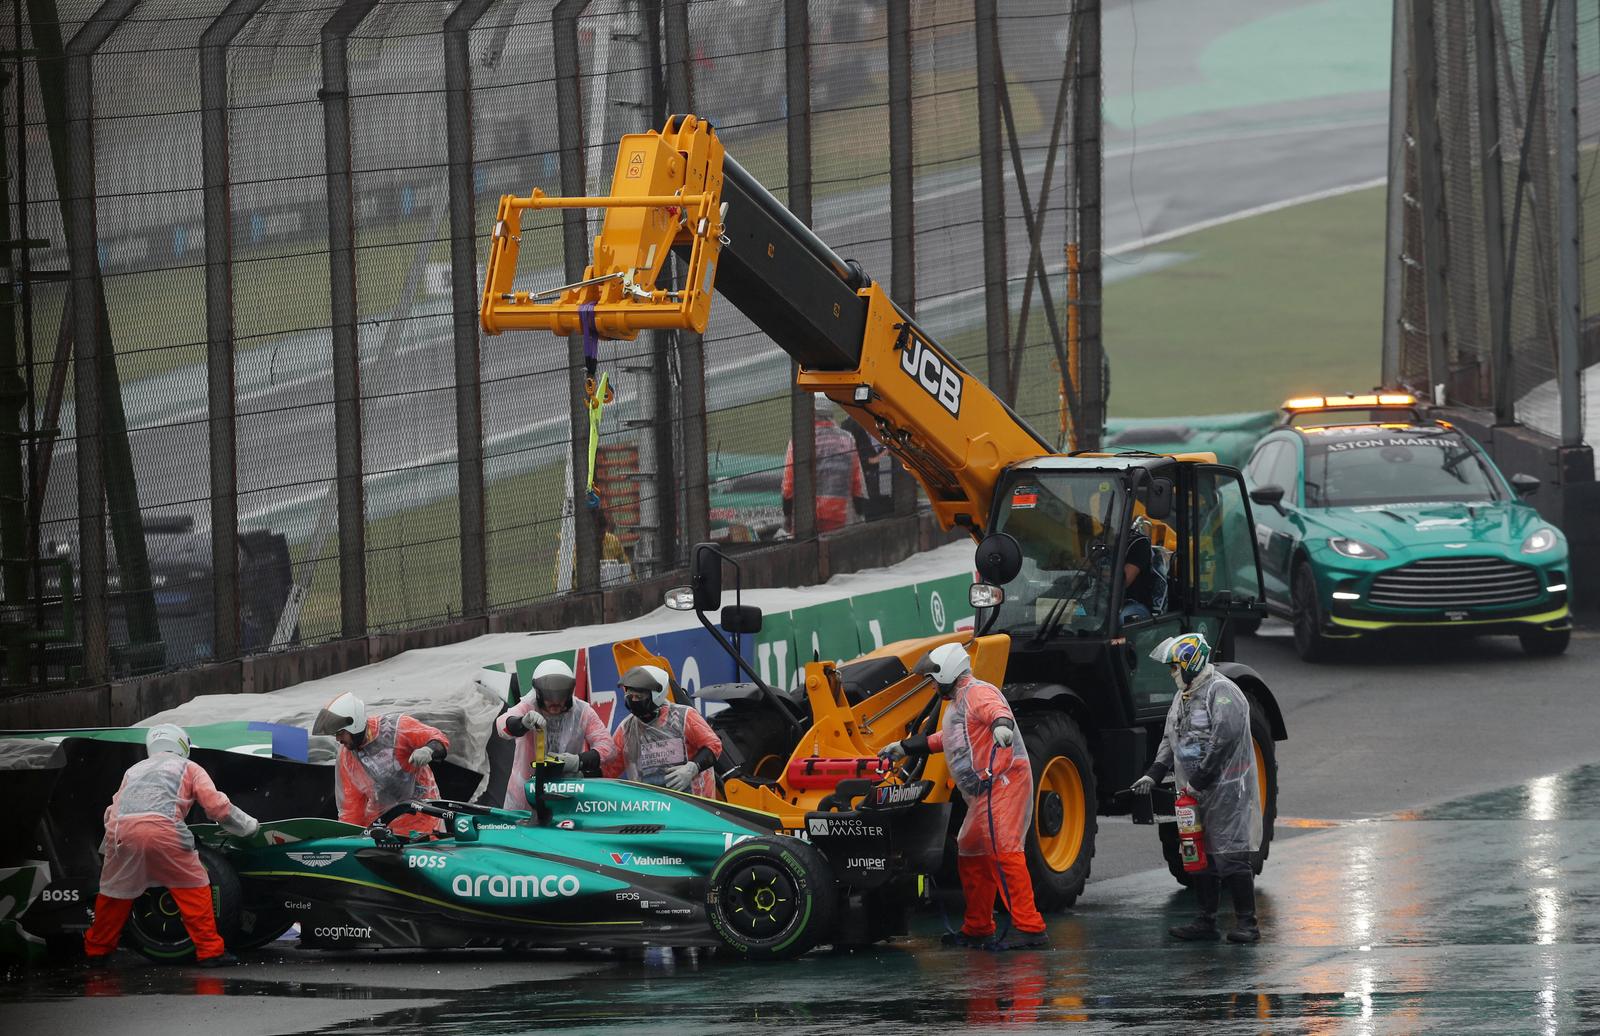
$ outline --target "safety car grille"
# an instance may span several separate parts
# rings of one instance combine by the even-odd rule
[[[1424,559],[1380,574],[1374,581],[1368,600],[1373,604],[1390,607],[1430,609],[1504,605],[1534,599],[1540,592],[1538,573],[1530,568],[1492,557],[1448,557]]]

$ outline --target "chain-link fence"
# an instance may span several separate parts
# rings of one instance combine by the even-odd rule
[[[278,647],[417,627],[652,578],[680,566],[697,539],[756,544],[914,512],[914,487],[864,435],[793,391],[790,360],[729,304],[717,305],[705,336],[659,333],[601,345],[600,367],[617,393],[599,421],[591,513],[581,372],[567,341],[535,334],[480,335],[476,312],[490,227],[500,194],[605,192],[620,135],[659,127],[668,113],[689,110],[713,120],[730,154],[875,280],[1050,439],[1092,446],[1104,399],[1070,373],[1099,354],[1099,0],[934,0],[913,4],[848,0],[28,0],[0,11],[7,58],[5,146],[11,243],[0,430],[8,685],[87,681],[238,657]],[[548,287],[568,280],[575,256],[553,217],[524,226],[522,274]],[[834,512],[805,498],[845,494]]]
[[[1395,88],[1404,114],[1392,133],[1392,203],[1385,378],[1411,386],[1442,403],[1485,411],[1501,424],[1515,421],[1568,445],[1578,445],[1595,425],[1585,420],[1587,375],[1600,361],[1600,234],[1588,231],[1588,218],[1600,219],[1600,184],[1594,177],[1600,137],[1600,5],[1584,0],[1396,0]]]

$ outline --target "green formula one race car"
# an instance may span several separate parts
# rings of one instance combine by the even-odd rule
[[[720,946],[745,959],[791,959],[820,944],[866,944],[903,932],[916,896],[916,874],[937,869],[949,807],[921,804],[931,783],[874,786],[863,780],[833,796],[831,809],[810,814],[805,838],[777,832],[775,816],[621,779],[530,780],[531,813],[449,801],[412,802],[395,807],[368,829],[317,817],[265,823],[251,839],[233,838],[212,824],[192,826],[213,883],[221,933],[237,949],[260,948],[299,925],[301,947],[319,949],[584,946],[589,947]],[[177,959],[193,953],[191,943],[164,890],[151,890],[136,907],[128,925],[132,941],[148,957]],[[389,823],[413,812],[439,817],[446,831],[438,838],[408,839],[391,833]]]

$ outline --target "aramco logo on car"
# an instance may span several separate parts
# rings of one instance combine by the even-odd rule
[[[581,891],[579,879],[574,875],[474,875],[458,874],[451,880],[451,891],[461,897],[508,899],[516,900],[575,896]]]

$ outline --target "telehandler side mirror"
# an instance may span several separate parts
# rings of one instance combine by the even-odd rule
[[[721,607],[721,571],[722,559],[716,548],[710,544],[700,544],[695,547],[692,581],[694,609],[705,612],[714,611]]]
[[[1006,532],[989,534],[979,545],[976,551],[975,566],[984,583],[1001,586],[1014,580],[1020,572],[1022,563],[1020,547],[1015,539]]]
[[[720,624],[724,631],[730,634],[755,634],[761,632],[763,621],[763,614],[760,608],[755,606],[731,605],[721,608]]]
[[[1171,478],[1163,477],[1154,477],[1145,486],[1144,500],[1145,510],[1148,517],[1156,521],[1164,521],[1171,515],[1173,506],[1173,482]]]

